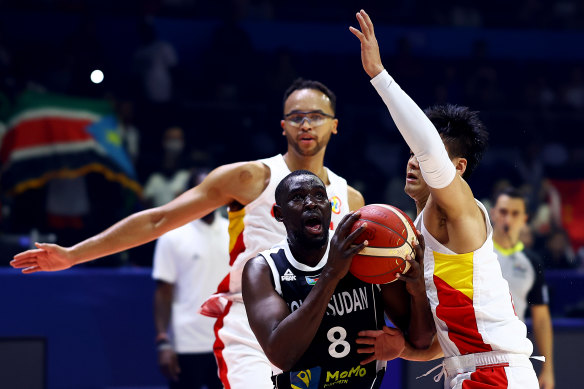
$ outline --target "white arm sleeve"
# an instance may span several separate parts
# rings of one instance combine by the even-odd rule
[[[380,74],[373,78],[371,82],[388,108],[392,118],[406,142],[418,160],[423,178],[430,187],[438,189],[448,186],[456,176],[456,170],[450,159],[440,136],[432,123],[424,113],[417,105],[399,86],[384,69]]]

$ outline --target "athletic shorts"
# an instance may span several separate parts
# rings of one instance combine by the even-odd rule
[[[229,301],[225,307],[223,315],[217,319],[214,327],[216,338],[214,346],[214,351],[218,365],[220,378],[226,389],[273,389],[273,384],[271,378],[273,372],[280,374],[281,370],[271,364],[258,343],[249,325],[244,305],[242,302]]]
[[[487,352],[448,358],[444,360],[445,377],[444,388],[449,389],[490,389],[494,388],[519,389],[539,389],[537,377],[532,364],[527,356],[522,354],[511,354],[499,352]]]

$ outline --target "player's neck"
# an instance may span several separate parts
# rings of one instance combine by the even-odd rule
[[[321,260],[325,254],[328,246],[328,242],[320,248],[315,249],[313,248],[308,248],[304,245],[300,244],[296,244],[290,240],[290,237],[288,237],[288,243],[290,251],[295,259],[299,262],[303,264],[311,267],[315,267]]]
[[[323,165],[324,157],[324,152],[317,154],[313,156],[303,156],[296,153],[292,151],[288,151],[283,157],[286,164],[290,171],[303,170],[307,170],[315,174],[327,185],[330,183],[328,179],[328,175],[326,170]]]
[[[418,199],[413,200],[415,201],[416,209],[416,215],[419,215],[425,207],[428,201],[428,197],[425,197],[425,198],[417,200]]]

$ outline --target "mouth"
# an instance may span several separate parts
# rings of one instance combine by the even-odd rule
[[[305,220],[304,225],[306,230],[311,234],[318,235],[322,233],[323,229],[321,218],[316,216],[310,216]]]
[[[315,141],[315,137],[314,137],[310,135],[306,135],[306,134],[299,137],[299,142],[304,144],[311,143],[311,142]]]
[[[406,181],[409,182],[414,182],[418,180],[418,176],[410,172],[408,174],[407,172]]]

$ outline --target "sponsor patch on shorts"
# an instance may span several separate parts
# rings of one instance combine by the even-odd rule
[[[321,367],[315,367],[310,369],[293,372],[290,372],[290,379],[291,387],[296,389],[317,389],[319,384],[321,371]]]

